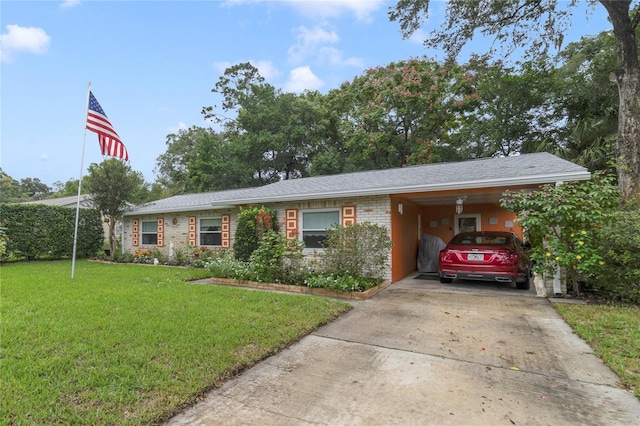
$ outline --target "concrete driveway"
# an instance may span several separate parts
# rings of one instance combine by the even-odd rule
[[[576,336],[545,299],[536,298],[534,291],[520,291],[490,284],[449,284],[408,278],[389,287],[369,300],[354,303],[354,309],[278,354],[267,359],[217,390],[211,392],[203,401],[170,421],[168,425],[211,425],[215,424],[258,425],[640,425],[640,402],[629,392],[617,386],[618,377],[596,357],[589,346]]]

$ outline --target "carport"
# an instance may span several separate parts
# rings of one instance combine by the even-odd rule
[[[491,231],[511,231],[523,238],[522,231],[515,216],[499,205],[505,191],[532,191],[544,184],[558,184],[569,181],[590,179],[590,173],[584,168],[553,156],[544,155],[537,156],[538,162],[524,162],[516,167],[500,167],[501,161],[472,161],[463,163],[469,166],[463,171],[449,170],[446,175],[433,176],[433,182],[420,185],[420,191],[404,188],[390,194],[391,234],[393,245],[391,256],[391,282],[396,282],[416,272],[420,238],[424,233],[440,238],[446,243],[459,232],[476,230]]]

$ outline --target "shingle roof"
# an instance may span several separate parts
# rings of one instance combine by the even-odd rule
[[[507,157],[491,158],[452,163],[440,163],[400,168],[285,180],[260,187],[176,196],[135,207],[125,215],[161,212],[199,210],[258,203],[373,195],[437,191],[442,190],[552,183],[559,181],[585,180],[590,178],[590,174],[585,168],[547,153],[536,153]]]
[[[69,196],[56,198],[46,199],[31,201],[24,202],[24,204],[40,204],[58,206],[72,207],[76,207],[78,198],[76,194],[73,196]],[[90,207],[91,199],[90,195],[83,194],[80,198],[80,207]]]

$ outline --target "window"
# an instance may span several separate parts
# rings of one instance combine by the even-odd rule
[[[157,245],[157,221],[142,221],[141,225],[142,245]]]
[[[481,231],[481,227],[480,214],[461,214],[459,215],[455,215],[454,230],[455,234],[462,232],[470,232]]]
[[[327,229],[340,222],[340,215],[339,211],[324,211],[320,212],[302,212],[302,237],[305,244],[306,248],[323,248],[323,243],[327,237]]]
[[[222,222],[221,218],[201,218],[200,221],[199,233],[200,243],[201,246],[221,246],[222,244],[221,237],[222,233],[221,232]]]

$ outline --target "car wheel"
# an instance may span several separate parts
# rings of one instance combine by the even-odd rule
[[[530,279],[528,275],[527,278],[524,282],[516,282],[516,288],[522,290],[529,290],[530,288]]]
[[[452,278],[448,278],[440,277],[440,282],[443,283],[452,283],[453,279]]]

